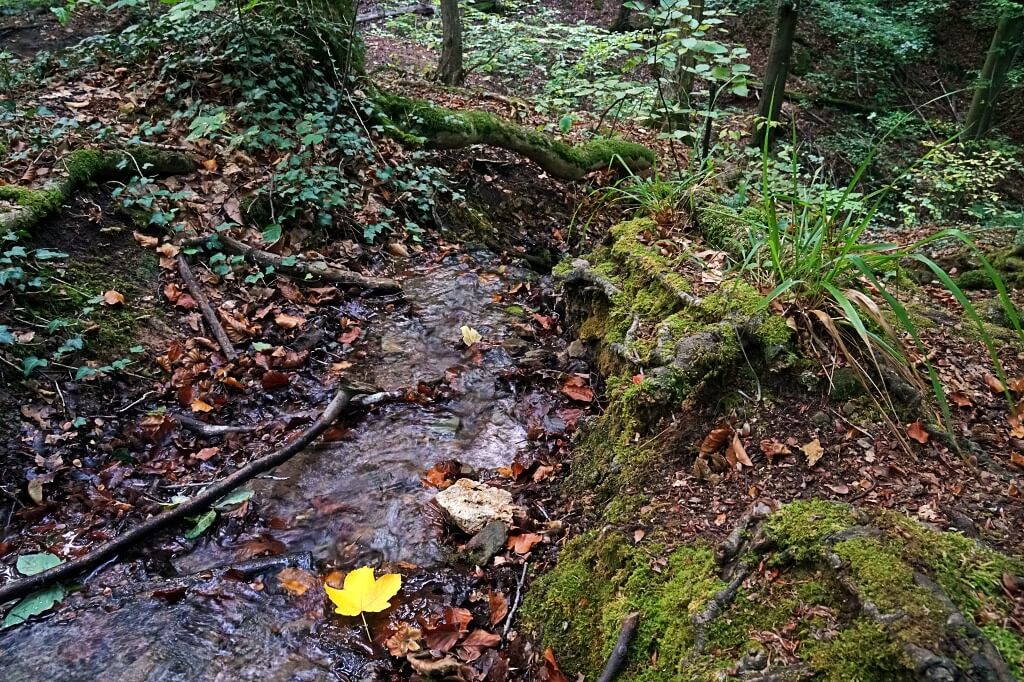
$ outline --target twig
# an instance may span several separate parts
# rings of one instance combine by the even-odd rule
[[[156,532],[204,511],[227,494],[249,480],[282,464],[303,450],[331,425],[343,412],[356,392],[347,385],[342,385],[317,420],[289,444],[246,465],[221,481],[207,488],[186,502],[150,518],[108,543],[80,557],[34,575],[0,586],[0,604],[23,597],[40,589],[71,578],[100,564]]]
[[[151,396],[158,392],[154,390],[146,392],[138,399],[126,406],[115,411],[118,413],[123,413],[127,411],[138,404],[144,401]]]
[[[514,616],[521,603],[523,596],[523,589],[528,567],[528,560],[524,562],[522,571],[517,584],[515,596],[513,601],[513,605],[508,614],[503,631],[503,638],[506,638],[513,622]]]
[[[206,423],[196,418],[182,414],[173,414],[173,418],[180,423],[182,427],[208,437],[219,436],[232,433],[250,433],[259,429],[255,426],[214,425]]]
[[[599,677],[596,682],[612,682],[618,675],[625,661],[629,646],[636,632],[639,616],[638,611],[629,614],[623,619],[618,639]]]
[[[237,352],[211,306],[200,285],[193,274],[184,254],[179,253],[177,257],[178,270],[193,298],[197,302],[206,321],[226,357],[230,361],[236,360],[238,356]]]

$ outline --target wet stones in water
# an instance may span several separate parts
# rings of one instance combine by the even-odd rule
[[[502,520],[495,520],[486,524],[467,544],[465,550],[465,557],[468,562],[478,566],[484,566],[504,547],[508,534],[508,527]]]
[[[435,501],[451,523],[464,532],[472,534],[479,531],[492,521],[500,520],[507,524],[511,524],[515,508],[512,496],[508,491],[485,485],[469,479],[462,478],[436,496]]]

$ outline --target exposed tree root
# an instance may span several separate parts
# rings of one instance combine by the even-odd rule
[[[354,271],[329,265],[323,261],[291,260],[248,245],[226,234],[217,234],[216,237],[226,250],[259,265],[272,267],[277,271],[301,277],[309,276],[320,280],[385,292],[394,292],[401,291],[401,285],[395,280],[388,278],[379,278],[363,275]],[[183,245],[206,244],[213,236],[186,240]]]
[[[186,502],[152,517],[108,543],[82,556],[45,571],[0,586],[0,604],[23,597],[31,593],[59,582],[70,579],[91,568],[98,566],[108,559],[129,548],[158,531],[180,522],[187,517],[202,513],[224,496],[253,478],[285,462],[306,448],[342,414],[358,391],[345,384],[340,387],[334,397],[315,421],[295,439],[280,449],[256,459],[222,480],[212,484]]]
[[[569,145],[543,133],[520,126],[483,111],[454,111],[425,102],[392,95],[381,94],[375,99],[387,131],[403,143],[420,142],[431,148],[452,149],[481,144],[498,147],[521,154],[533,161],[554,177],[565,180],[578,180],[592,172],[612,167],[624,168],[635,172],[651,168],[656,160],[655,154],[644,146],[620,140],[596,140],[575,145]]]
[[[10,185],[0,186],[0,199],[14,205],[8,210],[0,209],[0,231],[29,230],[45,218],[59,211],[61,207],[79,187],[90,182],[96,182],[116,178],[151,174],[158,175],[171,175],[188,173],[195,169],[196,163],[190,156],[177,152],[149,147],[135,147],[120,151],[111,151],[87,149],[74,151],[62,160],[54,175],[63,176],[40,189],[33,189]]]
[[[559,277],[564,284],[586,284],[599,290],[610,300],[619,295],[622,291],[611,280],[600,275],[591,269],[589,262],[583,259],[577,259],[572,262],[572,270]]]

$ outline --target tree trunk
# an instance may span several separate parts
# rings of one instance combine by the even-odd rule
[[[985,137],[991,127],[995,104],[1005,83],[1007,74],[1020,51],[1024,37],[1024,10],[1004,15],[999,22],[994,35],[975,89],[971,105],[965,123],[963,140],[979,140]]]
[[[438,74],[439,79],[446,85],[462,85],[464,78],[463,53],[463,26],[458,4],[458,0],[441,0],[442,35],[443,39]]]
[[[799,9],[797,0],[779,0],[774,31],[771,43],[761,99],[751,145],[762,148],[766,140],[771,140],[773,124],[778,121],[785,93],[785,86],[788,73]]]
[[[629,0],[622,0],[620,4],[617,16],[609,28],[611,32],[624,32],[630,30],[631,24],[632,9],[629,5]]]

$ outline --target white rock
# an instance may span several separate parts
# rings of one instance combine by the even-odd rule
[[[510,525],[516,508],[511,494],[507,491],[482,484],[465,478],[456,481],[453,485],[437,494],[435,500],[451,522],[466,533],[476,533],[492,520],[500,520]]]

